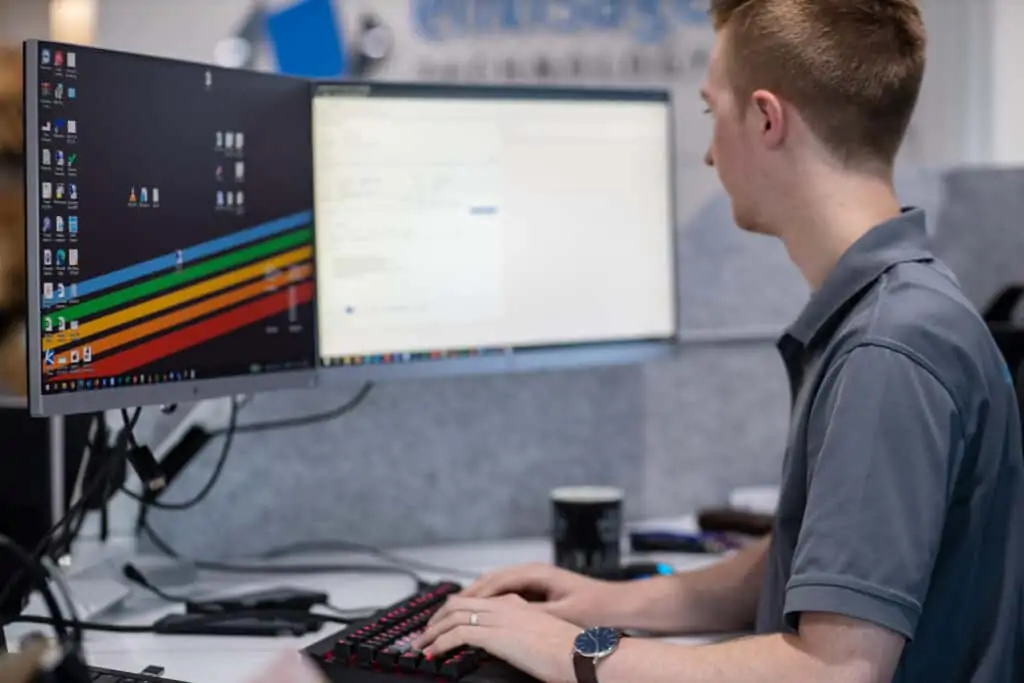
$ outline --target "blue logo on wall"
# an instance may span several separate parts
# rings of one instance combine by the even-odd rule
[[[569,35],[590,32],[630,32],[636,41],[646,44],[655,44],[664,41],[676,26],[708,26],[708,0],[530,0],[526,2],[519,0],[411,0],[413,24],[417,33],[424,39],[437,42],[492,35],[536,34]]]
[[[278,69],[281,73],[308,78],[337,78],[347,75],[347,59],[343,32],[340,28],[331,0],[301,0],[291,5],[266,14],[264,20],[264,28],[273,48]]]

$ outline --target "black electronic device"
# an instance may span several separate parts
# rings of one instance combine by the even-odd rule
[[[223,619],[211,620],[208,614],[172,614],[161,618],[153,624],[154,633],[161,634],[188,635],[235,636],[254,636],[277,637],[283,636],[298,637],[315,632],[321,628],[323,621],[315,616],[297,614],[293,617],[274,616],[227,616]]]
[[[88,672],[91,677],[91,683],[185,683],[181,681],[165,678],[158,673],[150,673],[144,672],[134,673],[96,667],[88,667]]]
[[[267,611],[286,611],[305,612],[317,605],[326,605],[330,597],[325,592],[286,587],[281,587],[221,598],[214,598],[202,600],[186,600],[186,613],[193,614],[215,614],[262,610]]]
[[[470,683],[537,683],[534,678],[479,649],[463,648],[430,661],[411,648],[411,644],[448,597],[460,591],[462,586],[454,583],[442,582],[427,586],[408,598],[378,611],[371,616],[309,646],[302,650],[318,664],[333,683],[397,683],[415,678],[436,681],[440,679]]]

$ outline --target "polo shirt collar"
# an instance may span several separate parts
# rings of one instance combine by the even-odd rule
[[[789,338],[788,343],[796,342],[806,349],[847,304],[894,265],[904,262],[933,260],[934,256],[927,248],[928,241],[924,209],[906,207],[901,210],[901,214],[875,227],[860,238],[846,251],[818,290],[814,292],[806,306],[784,336]]]

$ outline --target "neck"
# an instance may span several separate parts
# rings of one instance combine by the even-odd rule
[[[873,228],[899,215],[901,207],[896,197],[891,178],[862,175],[848,175],[840,178],[834,170],[829,178],[829,173],[816,175],[818,182],[800,182],[798,195],[790,204],[795,210],[788,212],[791,217],[782,222],[783,228],[775,232],[783,242],[791,259],[813,290],[818,289],[843,255],[850,247]]]

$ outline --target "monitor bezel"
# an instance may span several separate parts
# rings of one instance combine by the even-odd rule
[[[25,149],[25,178],[27,301],[28,310],[26,331],[28,404],[30,414],[37,418],[140,406],[169,405],[175,403],[281,390],[316,388],[318,355],[314,356],[312,365],[308,368],[267,373],[84,390],[71,393],[47,394],[43,392],[42,321],[42,300],[40,269],[40,153],[39,82],[40,50],[43,45],[68,49],[124,55],[131,58],[168,63],[188,64],[220,71],[225,68],[200,63],[104,49],[58,41],[27,40],[23,44],[24,85],[23,100],[23,113]],[[286,75],[266,74],[283,78],[295,78]]]
[[[325,89],[364,90],[370,97],[375,90],[392,97],[402,93],[428,97],[460,96],[501,99],[589,100],[619,102],[656,102],[664,105],[667,119],[668,144],[667,165],[670,265],[672,276],[672,334],[658,337],[516,347],[508,351],[423,361],[352,365],[325,364],[338,359],[325,359],[320,352],[319,306],[316,311],[318,377],[319,385],[329,387],[354,381],[384,381],[498,374],[509,374],[641,364],[674,359],[681,351],[680,278],[676,137],[675,103],[672,92],[666,88],[638,87],[548,86],[544,85],[352,80],[314,80],[311,84],[310,112],[312,121],[314,103]],[[313,200],[314,225],[317,225],[317,201]]]

